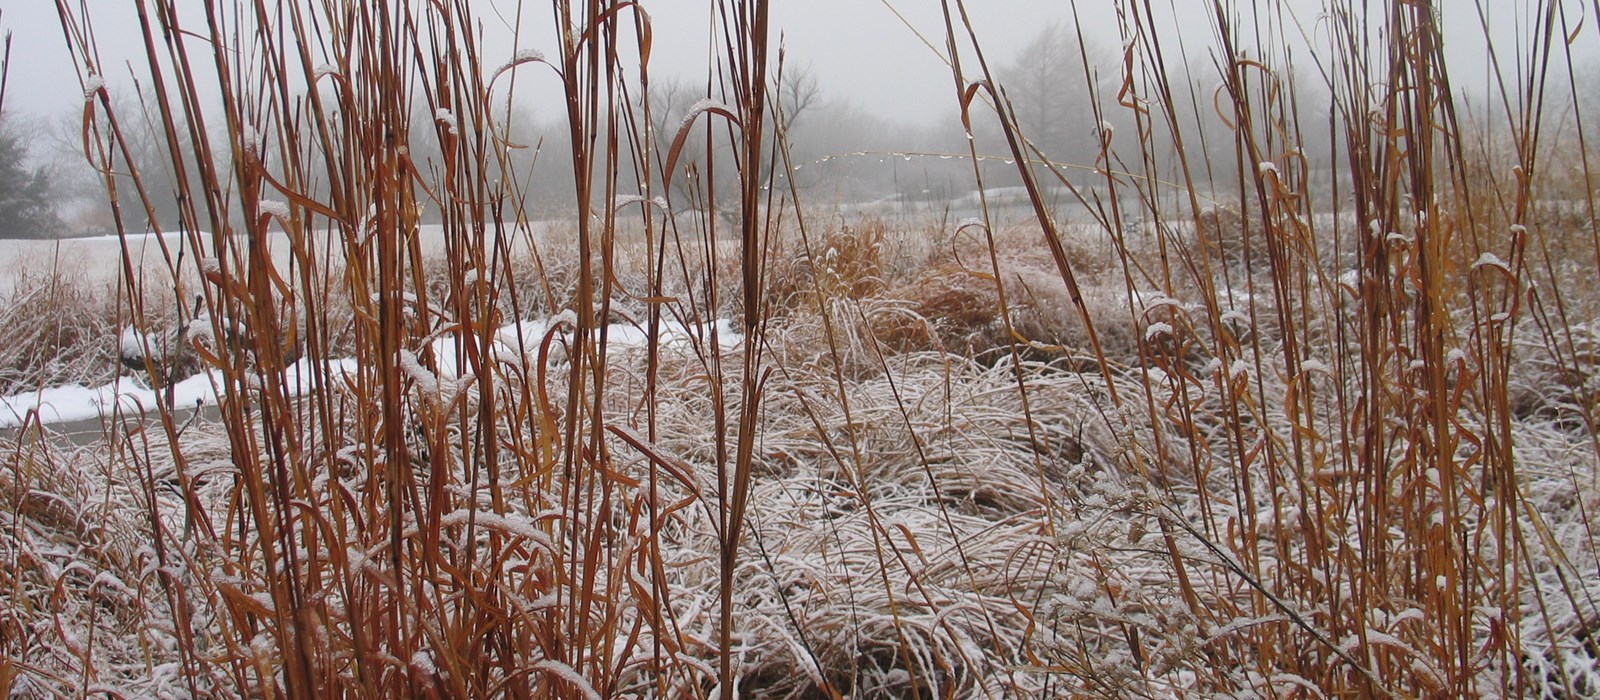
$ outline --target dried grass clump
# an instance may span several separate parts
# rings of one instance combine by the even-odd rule
[[[1081,589],[1103,575],[1045,555],[1056,544],[1041,533],[1040,522],[1053,517],[1115,523],[1100,487],[1118,493],[1124,478],[1104,471],[1121,447],[1099,415],[1104,394],[1086,389],[1078,377],[1036,364],[1023,369],[1028,387],[1041,406],[1030,424],[1018,402],[1012,367],[985,367],[937,352],[890,358],[895,374],[846,383],[844,396],[834,394],[833,372],[799,373],[776,385],[764,416],[763,461],[770,465],[753,487],[756,512],[747,566],[738,574],[741,608],[748,611],[740,630],[741,690],[754,697],[788,697],[828,686],[848,695],[1046,695],[1059,684],[1046,668],[1017,667],[1006,660],[1029,652],[1049,659],[1075,654],[1072,636],[1034,628],[1012,601],[1051,599],[1067,588]],[[699,390],[662,395],[666,434],[696,434],[683,419],[704,414]],[[1071,546],[1104,556],[1125,526],[1074,529]],[[688,612],[706,607],[691,569],[685,569],[680,605]],[[661,446],[696,462],[710,459],[708,448],[669,438]],[[1078,624],[1107,625],[1106,611],[1078,610]],[[680,540],[674,562],[706,545]],[[690,527],[704,543],[710,532]],[[1115,508],[1129,507],[1121,495]]]
[[[889,347],[902,352],[940,350],[965,357],[981,355],[1005,343],[1005,331],[1000,318],[999,299],[992,282],[957,265],[947,263],[925,269],[918,274],[885,291],[883,296],[905,302],[914,315],[893,319],[878,327],[877,337]]]
[[[883,298],[904,304],[907,314],[885,316],[872,326],[877,339],[898,352],[938,350],[964,357],[978,357],[992,363],[1015,348],[1027,358],[1044,359],[1066,356],[1092,363],[1093,349],[1082,315],[1051,263],[1036,256],[1010,255],[999,261],[1007,301],[1002,309],[1000,290],[992,274],[947,263],[933,267],[883,291]],[[1188,305],[1147,292],[1130,295],[1123,281],[1093,279],[1082,285],[1082,297],[1106,359],[1126,368],[1146,362],[1142,350],[1147,344],[1152,352],[1193,362],[1199,357],[1209,334],[1195,325]],[[1238,323],[1246,317],[1233,313],[1229,322]],[[1011,322],[1009,332],[1001,314]]]
[[[1569,318],[1565,284],[1520,278],[1553,233],[1533,222],[1540,114],[1504,114],[1517,162],[1471,169],[1431,10],[1425,3],[1338,4],[1315,75],[1297,85],[1269,14],[1209,16],[1230,163],[1181,96],[1208,66],[1157,55],[1162,22],[1125,23],[1116,100],[1096,99],[1100,152],[1069,169],[1097,180],[1088,212],[1102,232],[1062,225],[1046,191],[1073,183],[1033,143],[956,2],[946,8],[946,51],[961,107],[976,188],[998,194],[993,146],[1021,182],[998,206],[1027,205],[1034,223],[1005,230],[987,205],[983,221],[922,237],[871,219],[809,228],[787,218],[778,169],[788,151],[766,0],[722,2],[708,94],[675,132],[650,129],[648,15],[635,3],[554,3],[557,54],[480,55],[470,3],[324,6],[254,0],[248,13],[158,14],[144,40],[169,89],[151,92],[164,136],[217,133],[219,90],[228,137],[165,150],[175,160],[238,164],[230,171],[201,167],[178,200],[183,223],[210,222],[218,263],[198,290],[220,351],[205,359],[222,391],[214,422],[163,411],[137,429],[119,425],[99,449],[40,451],[32,434],[15,441],[0,500],[4,647],[31,693],[291,697],[1058,697],[1583,695],[1593,686],[1600,457],[1589,420],[1597,339]],[[532,265],[487,232],[530,217],[528,192],[549,185],[500,124],[518,80],[564,106],[572,229],[530,236]],[[126,172],[119,108],[98,88],[86,100],[83,153],[103,172]],[[661,321],[728,324],[745,342],[611,343]],[[86,86],[101,82],[89,21],[58,5]],[[196,60],[158,37],[198,33],[235,60],[221,81],[209,53]],[[554,313],[557,329],[497,346],[499,323]],[[416,236],[422,211],[446,221],[443,259],[428,258]],[[1189,215],[1231,172],[1239,206]],[[270,233],[293,243],[285,266],[240,243]],[[282,339],[304,335],[308,352],[293,392]],[[1542,103],[1543,79],[1500,103],[1509,113]],[[1579,262],[1598,259],[1577,235],[1548,249]],[[396,140],[438,151],[425,176]],[[640,192],[644,216],[624,221],[620,192]],[[1301,121],[1302,96],[1334,103]],[[1230,43],[1253,34],[1263,52]]]
[[[885,249],[889,228],[882,220],[868,219],[852,225],[845,224],[807,245],[789,240],[786,252],[768,272],[765,289],[766,296],[775,312],[782,313],[786,310],[815,310],[818,299],[846,298],[859,300],[877,295],[885,288],[890,270]]]
[[[1577,429],[1592,429],[1600,399],[1600,321],[1578,322],[1554,332],[1558,337],[1545,337],[1537,324],[1527,323],[1517,329],[1516,361],[1511,364],[1507,387],[1509,406],[1517,417],[1551,421]]]
[[[1250,263],[1265,268],[1269,257],[1267,250],[1268,240],[1258,214],[1254,214],[1246,207],[1223,204],[1207,207],[1195,218],[1193,232],[1197,246],[1212,260],[1229,269],[1243,271]]]
[[[104,444],[77,445],[47,430],[33,429],[0,440],[0,554],[0,653],[22,674],[0,680],[0,693],[12,697],[60,697],[96,691],[139,695],[210,686],[206,679],[181,679],[177,665],[191,631],[175,628],[176,617],[163,593],[192,580],[188,570],[198,553],[167,551],[163,561],[149,543],[150,517],[156,509],[172,516],[182,512],[170,470],[147,471],[148,465],[122,459]],[[182,518],[164,519],[171,526],[182,528]],[[135,436],[127,436],[129,446],[143,441]]]
[[[0,396],[41,388],[81,382],[102,382],[110,379],[117,371],[118,308],[115,295],[104,289],[82,283],[70,270],[14,270],[12,287],[0,299],[0,327],[6,330],[5,342],[0,345]]]

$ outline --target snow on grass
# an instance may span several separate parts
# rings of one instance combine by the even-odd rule
[[[1173,329],[1170,324],[1163,322],[1156,322],[1148,326],[1146,330],[1145,337],[1146,342],[1152,342],[1164,336],[1173,336]]]
[[[459,135],[459,124],[457,119],[453,112],[446,108],[440,108],[436,111],[435,118],[436,122],[445,126],[450,135]]]
[[[103,77],[97,74],[90,74],[84,83],[84,93],[85,101],[90,101],[94,99],[99,92],[105,88],[106,83]]]
[[[20,426],[33,411],[42,423],[72,422],[108,417],[116,412],[141,413],[155,410],[160,404],[159,394],[144,384],[126,376],[111,383],[93,388],[77,384],[47,388],[0,398],[0,428]],[[558,349],[570,342],[570,313],[547,319],[528,320],[502,327],[495,332],[491,357],[504,362],[535,361],[546,333],[564,323],[563,341],[555,344]],[[723,351],[738,347],[744,339],[731,322],[722,319],[707,325],[684,324],[671,320],[662,320],[659,345],[669,351],[692,352],[694,347],[708,345],[713,337]],[[438,374],[422,365],[414,353],[402,353],[402,368],[430,394],[438,394],[440,378],[459,379],[471,372],[456,357],[457,336],[444,336],[430,344]],[[184,408],[213,405],[218,401],[216,389],[223,381],[220,372],[212,371],[190,376],[173,386],[174,407]],[[640,326],[620,323],[605,327],[608,355],[647,347],[650,337]],[[317,364],[303,358],[286,369],[283,386],[290,396],[302,396],[316,387]],[[135,329],[127,328],[119,335],[118,354],[132,362],[143,362],[147,339]],[[326,371],[335,377],[359,370],[355,359],[343,358],[327,363]],[[210,335],[209,323],[191,323],[191,335]],[[561,361],[565,351],[552,349],[551,362]]]
[[[288,203],[280,200],[261,200],[258,205],[258,209],[261,214],[274,216],[282,220],[288,221],[291,217],[291,210]]]
[[[495,331],[489,356],[500,362],[518,363],[524,361],[536,361],[545,337],[554,330],[560,335],[552,345],[549,360],[552,364],[564,361],[568,347],[573,341],[571,329],[577,318],[568,311],[548,319],[527,320],[501,327]],[[742,346],[744,338],[729,320],[720,319],[711,324],[685,324],[669,319],[663,319],[660,326],[659,347],[676,352],[692,352],[695,347],[709,345],[714,337],[721,351],[726,351]],[[629,323],[614,323],[605,327],[605,348],[608,356],[646,348],[649,343],[649,335],[643,326]],[[458,378],[470,373],[471,368],[463,365],[457,357],[457,340],[474,341],[456,336],[444,336],[433,341],[431,347],[439,375],[450,378]],[[598,329],[594,335],[595,342],[599,342],[600,335]]]
[[[119,338],[119,358],[125,363],[134,364],[143,362],[145,357],[146,339],[137,329],[129,327],[122,331]]]
[[[0,398],[0,427],[14,427],[22,424],[28,415],[36,412],[41,423],[80,421],[109,416],[115,412],[140,413],[156,409],[159,404],[157,393],[125,376],[103,386],[91,388],[76,384],[39,390]],[[181,381],[174,388],[174,405],[182,407],[214,404],[216,400],[210,375],[202,374]]]

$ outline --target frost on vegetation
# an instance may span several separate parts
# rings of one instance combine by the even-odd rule
[[[420,649],[411,656],[411,666],[428,675],[436,674],[437,670],[431,655],[427,650]]]
[[[711,98],[702,98],[691,106],[680,122],[679,131],[687,128],[700,114],[710,111],[718,111],[731,114],[732,110],[726,104]]]
[[[491,78],[491,82],[501,74],[511,70],[517,66],[525,63],[534,62],[546,62],[544,54],[537,49],[525,48],[517,50],[509,61],[502,65],[496,70]]]
[[[439,391],[439,382],[437,376],[430,370],[420,364],[416,355],[412,351],[401,349],[399,353],[398,363],[401,370],[407,374],[426,395],[437,395]]]
[[[458,120],[452,111],[446,108],[439,108],[435,114],[435,121],[445,126],[447,131],[451,135],[459,135]]]
[[[324,63],[317,66],[314,70],[314,79],[318,79],[330,75],[338,75],[340,72],[336,65],[329,63]]]
[[[1170,324],[1163,322],[1157,322],[1149,325],[1146,330],[1145,339],[1148,343],[1154,341],[1164,336],[1173,336],[1173,328]]]
[[[185,332],[185,340],[189,342],[198,342],[208,345],[215,345],[215,331],[211,317],[207,314],[199,314],[189,323]]]
[[[586,700],[600,700],[601,696],[585,678],[570,666],[563,663],[548,659],[545,659],[533,664],[533,669],[551,674],[559,678],[578,690]]]
[[[1243,379],[1248,380],[1252,372],[1251,364],[1242,358],[1236,360],[1229,366],[1229,379]]]
[[[956,227],[956,231],[959,232],[969,228],[987,229],[987,225],[981,219],[975,218],[966,218],[959,221]]]
[[[245,125],[240,135],[241,141],[241,145],[247,153],[256,154],[260,154],[263,150],[263,137],[260,131],[253,125]]]
[[[668,212],[669,210],[666,200],[662,197],[658,196],[651,198],[647,198],[641,195],[619,195],[615,200],[613,207],[613,211],[618,210],[629,205],[636,204],[645,204],[654,207],[663,212]]]
[[[1231,309],[1221,313],[1220,320],[1225,323],[1235,323],[1248,328],[1251,324],[1250,316],[1241,310]]]
[[[91,101],[95,98],[97,94],[105,88],[106,83],[102,76],[95,74],[91,74],[85,79],[84,86],[84,97],[86,102]]]
[[[1264,161],[1258,164],[1258,173],[1263,177],[1269,174],[1275,177],[1279,175],[1279,171],[1277,165],[1270,161]]]
[[[287,220],[291,218],[291,210],[289,205],[285,202],[278,200],[261,200],[258,205],[258,209],[261,214],[266,215],[274,216],[282,220]]]
[[[1143,302],[1143,307],[1147,311],[1163,307],[1169,307],[1180,312],[1186,309],[1186,305],[1177,299],[1167,296],[1158,294],[1150,298],[1147,302]],[[1136,289],[1134,295],[1142,301],[1142,297]]]
[[[146,354],[146,338],[136,328],[128,327],[121,332],[119,340],[119,357],[125,364],[139,364],[144,362]]]
[[[1512,273],[1510,266],[1505,261],[1495,254],[1491,252],[1485,252],[1478,257],[1471,265],[1471,269],[1475,271],[1484,267],[1493,267],[1501,270],[1508,274]]]
[[[572,309],[564,309],[551,318],[548,323],[548,327],[554,327],[562,325],[576,325],[578,320],[577,314]]]
[[[536,522],[515,514],[500,514],[488,511],[474,511],[462,509],[442,516],[440,520],[441,527],[463,526],[474,521],[478,527],[494,530],[519,537],[548,549],[554,549],[548,535],[538,527]]]

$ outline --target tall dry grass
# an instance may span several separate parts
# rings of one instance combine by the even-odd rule
[[[140,14],[155,125],[166,136],[186,240],[167,250],[173,289],[122,289],[128,319],[147,334],[183,324],[223,396],[214,417],[110,415],[97,448],[72,449],[42,426],[5,435],[0,483],[0,690],[19,695],[678,697],[1594,696],[1597,692],[1594,402],[1596,298],[1584,284],[1600,266],[1582,130],[1549,145],[1543,105],[1560,99],[1552,71],[1571,66],[1561,4],[1532,8],[1538,28],[1493,125],[1465,122],[1427,3],[1334,4],[1318,26],[1338,50],[1316,55],[1310,80],[1291,80],[1297,58],[1266,39],[1295,31],[1277,12],[1210,14],[1218,55],[1208,75],[1168,50],[1151,2],[1117,2],[1124,42],[1121,90],[1082,97],[1133,130],[1101,129],[1096,163],[1057,163],[1031,144],[959,1],[945,3],[945,51],[963,121],[995,120],[1027,193],[1031,223],[1008,228],[986,200],[981,219],[930,230],[808,216],[806,192],[774,185],[791,163],[775,84],[784,65],[763,0],[717,2],[716,87],[675,133],[651,131],[650,79],[651,6],[597,1],[516,7],[518,22],[554,21],[559,46],[486,56],[468,3],[207,3],[203,14],[152,2]],[[565,111],[576,204],[570,231],[544,231],[522,206],[540,175],[513,167],[509,99],[521,85],[543,86]],[[116,201],[155,214],[162,187],[129,171],[122,115],[100,84],[93,15],[56,5],[87,87],[82,146]],[[1099,178],[1074,222],[1045,195],[1071,168]],[[1223,121],[1236,162],[1192,162],[1188,154],[1219,151],[1183,141],[1207,119]],[[422,221],[442,221],[443,255],[423,252]],[[1327,152],[1336,176],[1314,186],[1312,153]],[[1207,115],[1185,90],[1220,80]],[[412,160],[418,138],[438,145],[434,161]]]

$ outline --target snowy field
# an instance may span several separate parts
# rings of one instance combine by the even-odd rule
[[[64,276],[89,284],[111,284],[119,281],[124,271],[122,259],[123,238],[113,235],[51,240],[0,240],[0,288],[11,288],[22,275],[58,271]],[[191,276],[196,267],[194,260],[197,255],[182,233],[165,232],[160,234],[140,234],[127,236],[127,249],[135,274],[143,274],[147,280],[159,280],[175,266]],[[425,225],[418,228],[423,255],[430,258],[444,255],[446,238],[442,225]],[[286,267],[291,259],[289,238],[280,232],[273,232],[269,242],[276,263]],[[338,262],[343,260],[343,250],[323,244],[324,260]],[[531,226],[537,241],[542,241],[551,224],[538,221]],[[197,235],[203,245],[210,246],[211,233],[201,232]],[[209,257],[213,254],[207,249],[197,257]],[[528,240],[525,233],[519,235],[519,240]],[[327,241],[325,233],[319,239]]]

